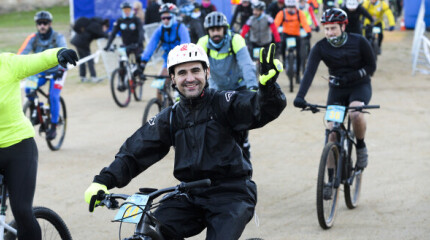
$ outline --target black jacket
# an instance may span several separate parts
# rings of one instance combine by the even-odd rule
[[[235,10],[231,21],[230,26],[233,26],[234,23],[237,22],[239,23],[241,28],[243,27],[243,26],[249,18],[249,17],[253,15],[253,10],[251,4],[250,4],[246,7],[245,7],[241,4],[237,6]],[[240,17],[239,21],[236,19],[239,14],[240,12]]]
[[[107,38],[108,34],[103,31],[103,19],[97,17],[91,18],[82,17],[77,19],[73,28],[76,33],[74,37],[70,40],[72,44],[79,48],[89,48],[90,44],[94,39],[103,38]]]
[[[351,11],[347,8],[345,6],[341,8],[347,13],[348,19],[348,23],[345,30],[346,32],[353,33],[362,34],[362,25],[361,16],[362,16],[368,19],[373,23],[374,22],[373,18],[364,7],[360,4],[355,11]]]
[[[161,20],[159,12],[160,5],[157,2],[151,1],[148,6],[145,13],[145,25],[157,22],[160,22]]]
[[[99,175],[95,176],[94,181],[105,185],[110,189],[114,187],[122,187],[126,185],[136,176],[149,167],[163,158],[169,151],[171,146],[175,145],[175,153],[174,176],[181,181],[192,181],[207,178],[214,180],[221,180],[250,178],[252,174],[252,167],[250,161],[243,157],[241,150],[235,139],[235,132],[261,127],[278,117],[286,105],[286,98],[276,83],[266,87],[260,86],[260,92],[244,91],[240,92],[234,91],[227,91],[217,92],[212,89],[206,89],[198,100],[181,99],[173,111],[173,124],[169,121],[173,107],[166,108],[135,132],[122,146],[110,166],[103,169]]]
[[[126,46],[133,44],[138,44],[139,47],[143,47],[143,40],[144,36],[143,29],[141,21],[136,17],[128,18],[124,18],[120,17],[114,24],[114,26],[108,40],[108,42],[106,46],[110,46],[115,37],[118,32],[121,32],[121,36],[123,44]]]
[[[307,66],[300,84],[300,88],[297,95],[304,98],[314,78],[320,62],[322,60],[328,68],[329,75],[341,77],[345,77],[347,81],[343,86],[335,86],[330,83],[330,87],[340,88],[349,87],[364,83],[370,83],[370,78],[376,70],[376,63],[372,48],[367,40],[363,36],[352,33],[348,33],[348,38],[345,44],[340,47],[334,47],[324,38],[319,41],[314,45],[309,54]],[[363,76],[359,73],[364,69],[366,74]]]

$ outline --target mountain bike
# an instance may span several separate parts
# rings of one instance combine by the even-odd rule
[[[38,76],[31,76],[27,78],[25,83],[27,88],[32,89],[27,95],[26,101],[23,106],[23,111],[27,118],[29,118],[33,126],[40,125],[39,130],[39,135],[45,134],[51,127],[51,113],[49,101],[49,94],[45,93],[38,85]],[[49,148],[53,151],[59,150],[63,143],[66,131],[67,125],[67,114],[66,107],[64,99],[60,95],[60,104],[59,119],[56,127],[57,135],[55,139],[49,140],[47,137],[46,139]],[[47,75],[44,77],[49,80],[53,80],[53,75]],[[43,100],[39,100],[39,94],[45,98]]]
[[[176,186],[162,189],[146,188],[140,188],[138,193],[132,195],[120,194],[104,194],[103,190],[91,198],[89,210],[90,212],[94,212],[94,207],[101,206],[106,206],[107,208],[112,210],[119,209],[113,221],[116,222],[136,224],[134,235],[123,240],[140,240],[144,239],[159,240],[163,240],[165,239],[160,230],[162,224],[155,217],[152,210],[157,207],[163,202],[180,196],[186,194],[189,189],[210,186],[211,182],[209,179],[196,181],[187,183],[183,182]],[[160,201],[154,203],[154,200],[162,195],[164,195]],[[125,200],[120,206],[117,199]],[[100,204],[94,204],[98,199]],[[169,231],[167,228],[162,228],[165,229]],[[121,236],[118,238],[122,239]]]
[[[60,216],[52,210],[48,208],[44,207],[33,207],[33,211],[36,218],[40,226],[42,233],[42,240],[51,239],[72,240],[72,238],[68,228]],[[0,240],[13,240],[17,239],[17,226],[16,222],[12,219],[7,221],[10,223],[6,223],[6,211],[8,207],[7,203],[8,197],[7,188],[6,184],[4,180],[4,175],[0,174],[0,187],[1,195],[0,202],[1,206],[0,213]]]
[[[284,55],[285,55],[284,60],[284,67],[286,70],[286,74],[289,80],[290,86],[289,90],[291,91],[289,92],[293,92],[294,86],[294,77],[296,76],[297,70],[297,62],[296,49],[297,45],[296,41],[296,37],[288,37],[285,39],[286,43],[286,49]]]
[[[369,42],[373,50],[375,56],[375,60],[377,60],[377,57],[380,53],[380,48],[378,42],[378,34],[380,34],[382,30],[380,26],[368,25],[367,25],[364,27],[365,31],[365,36],[366,38]]]
[[[367,113],[364,109],[372,109],[379,108],[379,105],[369,105],[349,107],[334,105],[323,106],[321,105],[308,104],[304,111],[308,110],[314,113],[318,112],[322,109],[326,109],[325,120],[333,124],[332,129],[326,129],[325,134],[325,146],[322,153],[318,170],[316,203],[317,207],[317,213],[319,224],[323,229],[328,229],[333,226],[336,213],[339,194],[340,185],[343,184],[345,202],[348,209],[354,209],[358,204],[361,189],[361,185],[363,174],[363,169],[359,169],[356,165],[356,142],[354,133],[351,128],[351,121],[349,116],[345,127],[344,120],[348,114],[347,109],[349,112],[356,111]],[[336,142],[329,142],[328,139],[330,134],[336,134]]]
[[[138,67],[135,61],[129,61],[129,57],[127,55],[127,50],[137,48],[137,44],[133,44],[128,46],[122,46],[118,48],[114,44],[112,51],[118,50],[119,56],[119,67],[114,70],[111,75],[111,79],[110,84],[112,95],[115,102],[119,107],[127,107],[131,100],[131,94],[133,94],[135,101],[142,101],[144,79],[141,79],[138,73]],[[140,57],[139,55],[134,57]]]
[[[142,120],[142,125],[144,125],[148,120],[150,118],[154,116],[161,111],[161,110],[174,104],[174,100],[171,95],[172,90],[170,84],[166,84],[166,79],[168,79],[171,77],[167,76],[163,76],[151,75],[143,74],[144,78],[154,78],[154,79],[151,84],[151,86],[159,91],[161,95],[161,102],[157,97],[150,99],[145,108]]]

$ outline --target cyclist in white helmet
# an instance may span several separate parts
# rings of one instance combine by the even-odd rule
[[[244,155],[234,136],[235,132],[262,127],[279,116],[286,105],[286,99],[280,88],[276,83],[277,76],[282,69],[282,64],[273,58],[275,49],[274,44],[262,54],[262,69],[259,82],[259,91],[218,91],[208,88],[209,68],[209,61],[205,51],[200,46],[190,43],[177,46],[169,53],[167,64],[172,83],[180,93],[180,101],[173,106],[164,109],[134,133],[121,147],[113,163],[108,168],[103,168],[100,174],[95,176],[94,181],[85,193],[85,199],[89,203],[92,196],[97,194],[100,189],[107,193],[110,188],[125,186],[136,176],[166,156],[172,146],[175,146],[174,176],[180,181],[187,182],[210,178],[211,186],[204,188],[197,188],[180,197],[162,202],[153,215],[168,229],[171,235],[161,230],[166,239],[181,239],[196,235],[207,228],[206,239],[239,239],[246,225],[252,219],[257,199],[256,185],[252,180],[252,164]]]
[[[371,22],[372,26],[374,21],[373,18],[369,13],[358,1],[359,0],[346,0],[342,6],[341,9],[345,11],[348,17],[348,23],[346,26],[345,32],[352,33],[362,34],[362,19],[363,17],[367,19]]]

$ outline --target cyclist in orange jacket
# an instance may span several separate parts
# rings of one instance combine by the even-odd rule
[[[311,34],[311,29],[307,21],[306,16],[304,12],[298,9],[298,5],[297,0],[286,0],[285,3],[286,7],[276,15],[274,22],[277,27],[282,27],[282,31],[278,30],[281,34],[282,43],[281,46],[282,52],[282,56],[285,63],[286,39],[289,37],[296,37],[296,60],[297,66],[296,79],[300,79],[300,64],[301,60],[300,51],[300,38],[306,36],[310,38]]]

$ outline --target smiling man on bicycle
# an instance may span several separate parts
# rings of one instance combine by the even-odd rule
[[[294,106],[301,108],[305,108],[307,103],[304,98],[311,85],[321,59],[326,64],[329,70],[329,89],[327,105],[338,104],[348,106],[356,106],[367,105],[371,98],[372,92],[371,88],[370,77],[375,72],[376,68],[375,56],[367,40],[360,35],[352,33],[345,32],[345,27],[348,22],[347,14],[342,10],[337,8],[331,8],[324,12],[321,19],[321,24],[323,24],[326,38],[318,41],[312,49],[308,59],[308,64],[301,83],[299,91],[294,101]],[[364,169],[367,165],[368,159],[367,149],[364,140],[366,128],[366,124],[363,113],[358,111],[350,113],[357,144],[357,166]]]
[[[31,52],[38,53],[48,49],[60,47],[66,47],[66,41],[63,35],[53,30],[51,26],[53,17],[51,13],[47,11],[40,11],[33,17],[36,24],[37,32],[30,35],[24,42],[17,54],[28,54]],[[65,81],[64,73],[67,69],[66,65],[64,67],[57,65],[46,71],[39,74],[38,87],[43,85],[48,81],[50,81],[49,93],[51,116],[51,126],[46,133],[46,137],[48,140],[52,140],[57,136],[56,127],[59,120],[60,106],[61,108],[60,99],[60,94]],[[25,88],[26,93],[29,93],[31,89]],[[53,79],[47,80],[47,76],[52,76]]]
[[[73,50],[56,48],[47,50],[41,53],[22,56],[9,53],[0,53],[0,71],[2,74],[0,81],[0,168],[3,173],[8,186],[7,190],[9,194],[10,203],[15,220],[17,224],[18,239],[23,240],[37,240],[41,239],[41,231],[32,209],[33,199],[35,190],[36,182],[38,158],[38,152],[34,137],[35,133],[32,125],[29,120],[25,116],[22,109],[20,81],[25,78],[46,70],[55,67],[60,63],[65,68],[67,63],[76,65],[77,55]]]
[[[213,184],[209,187],[192,189],[187,195],[163,202],[155,212],[155,217],[167,228],[174,232],[174,236],[166,236],[167,239],[180,239],[197,235],[207,227],[207,239],[238,240],[246,225],[252,219],[257,199],[256,184],[251,180],[252,172],[251,162],[243,156],[241,148],[235,139],[235,132],[253,129],[262,127],[279,116],[286,105],[286,99],[276,81],[278,75],[282,70],[282,64],[274,58],[274,44],[262,54],[261,72],[258,92],[248,91],[218,91],[208,88],[208,79],[210,75],[209,61],[206,52],[199,46],[191,43],[177,46],[169,53],[168,66],[173,86],[180,94],[180,101],[172,107],[166,108],[133,134],[122,146],[114,161],[100,172],[85,193],[85,198],[87,202],[101,190],[105,192],[110,188],[126,186],[132,179],[165,156],[169,151],[171,146],[175,146],[175,155],[174,176],[180,181],[187,182],[209,178]]]

